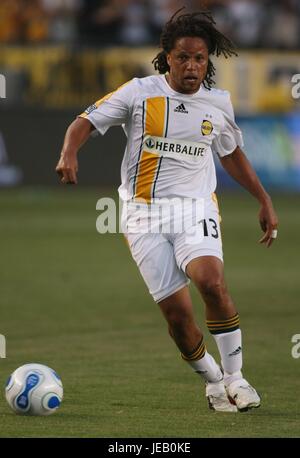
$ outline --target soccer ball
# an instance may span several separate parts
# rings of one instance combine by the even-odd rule
[[[63,387],[61,379],[53,369],[41,364],[30,363],[17,368],[10,376],[7,381],[5,389],[5,396],[9,405],[16,413],[26,415],[49,415],[55,412],[59,407],[63,397]]]

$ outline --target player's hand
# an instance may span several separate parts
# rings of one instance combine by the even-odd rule
[[[259,220],[261,228],[264,232],[264,236],[258,242],[264,244],[269,248],[277,236],[278,219],[276,213],[274,209],[271,201],[268,202],[263,204],[260,210],[259,215]]]
[[[56,171],[60,178],[61,178],[61,182],[65,184],[77,184],[78,163],[76,155],[72,154],[62,153],[60,158],[56,167]]]

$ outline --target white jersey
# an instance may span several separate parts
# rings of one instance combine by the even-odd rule
[[[154,199],[174,197],[204,198],[210,196],[216,189],[216,175],[212,152],[213,150],[221,157],[231,154],[237,146],[243,146],[242,134],[235,121],[229,92],[216,89],[206,90],[202,84],[197,93],[190,95],[176,92],[169,85],[164,75],[133,79],[115,91],[97,102],[79,116],[87,118],[102,135],[112,126],[122,125],[127,137],[127,144],[121,168],[122,185],[118,188],[121,199],[126,200],[153,202]]]

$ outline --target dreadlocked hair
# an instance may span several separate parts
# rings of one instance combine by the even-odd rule
[[[180,8],[165,25],[160,36],[160,46],[162,49],[153,60],[154,67],[160,74],[164,74],[168,72],[170,68],[167,62],[167,54],[174,48],[176,40],[183,37],[198,37],[204,40],[208,48],[208,54],[218,56],[222,55],[227,58],[233,55],[237,56],[234,43],[215,28],[215,22],[210,12],[206,11],[184,14],[177,16],[184,8]],[[209,58],[207,73],[203,83],[204,87],[210,90],[212,86],[215,82],[213,78],[215,74],[215,67]]]

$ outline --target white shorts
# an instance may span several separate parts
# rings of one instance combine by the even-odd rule
[[[141,274],[155,302],[159,302],[177,291],[189,283],[189,280],[186,274],[186,267],[191,260],[201,256],[214,256],[223,261],[222,244],[220,226],[220,219],[217,201],[214,193],[211,198],[204,199],[204,219],[192,227],[194,231],[185,231],[178,233],[171,232],[167,233],[129,233],[124,231],[128,242],[131,253],[138,266]]]

